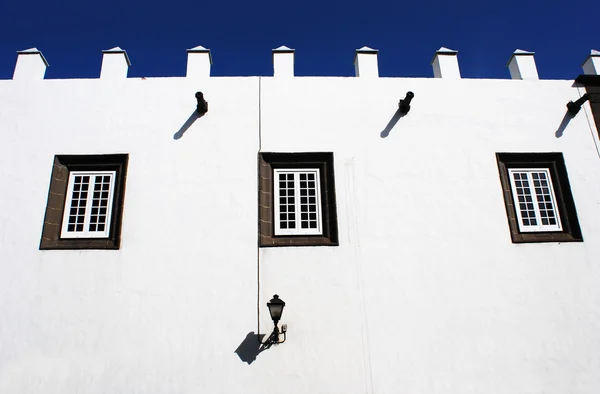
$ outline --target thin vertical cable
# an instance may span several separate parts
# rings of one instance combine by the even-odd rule
[[[259,75],[258,80],[258,143],[257,166],[257,190],[258,194],[257,205],[258,209],[257,234],[258,234],[257,241],[257,338],[260,343],[260,333],[260,164],[260,155],[262,147],[262,136],[261,131],[262,122],[261,117],[262,117],[261,106],[261,78]]]
[[[588,115],[587,110],[584,106],[584,111],[588,125],[589,128],[596,148],[597,153],[600,159],[600,151],[597,140],[597,137],[594,132],[594,128],[593,128]],[[578,92],[580,97],[582,97],[581,90],[580,92],[580,87],[577,87]]]

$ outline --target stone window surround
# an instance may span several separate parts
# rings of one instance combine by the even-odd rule
[[[106,155],[55,155],[54,160],[40,244],[40,250],[64,249],[119,249],[121,241],[121,229],[128,158],[128,154],[108,154]],[[109,238],[60,238],[61,232],[64,208],[69,176],[69,171],[116,171],[116,176],[112,217],[110,223]]]
[[[560,242],[582,242],[583,238],[580,229],[575,206],[562,153],[497,153],[496,156],[507,216],[511,237],[513,243]],[[556,204],[562,225],[562,231],[542,232],[520,232],[511,185],[507,168],[546,168],[550,171],[556,199]]]
[[[338,236],[333,157],[332,152],[286,153],[272,153],[260,152],[258,156],[259,176],[259,247],[296,246],[339,246]],[[323,235],[288,235],[274,236],[273,168],[319,168],[321,175],[320,179],[322,220]]]

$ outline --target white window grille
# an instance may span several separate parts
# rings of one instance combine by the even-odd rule
[[[519,169],[508,169],[519,226],[520,232],[531,232],[562,231],[556,200],[549,169],[538,168],[528,169],[517,168]]]
[[[275,235],[322,235],[320,176],[319,169],[274,169],[274,197]]]
[[[116,173],[115,171],[97,171],[93,172],[81,171],[70,171],[61,234],[61,238],[107,238],[109,233]]]

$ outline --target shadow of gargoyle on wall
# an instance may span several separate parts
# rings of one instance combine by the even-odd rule
[[[386,138],[399,120],[400,118],[404,117],[407,113],[403,113],[398,109],[388,123],[384,129],[385,130],[382,130],[380,134],[381,138]]]
[[[561,123],[555,133],[555,137],[558,138],[562,137],[563,134],[566,128],[570,121],[574,116],[570,113],[567,111],[564,116]]]
[[[252,330],[252,332],[248,333],[244,340],[243,340],[235,351],[235,352],[239,357],[241,361],[245,362],[250,365],[251,363],[255,361],[259,353],[261,353],[264,349],[262,345],[261,341],[264,335],[255,334]]]
[[[204,116],[204,114],[200,114],[197,110],[194,110],[194,111],[185,122],[177,132],[173,135],[173,139],[177,140],[181,138],[184,134],[193,124],[197,119],[203,116]]]

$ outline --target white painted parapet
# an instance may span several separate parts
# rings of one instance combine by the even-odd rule
[[[48,67],[48,63],[42,53],[36,48],[30,48],[30,49],[19,51],[17,52],[18,56],[13,76],[13,80],[43,80],[45,75],[46,69]]]
[[[513,53],[507,65],[509,69],[512,79],[531,80],[538,80],[539,78],[534,56],[534,52],[532,52],[516,49]]]
[[[355,68],[355,73],[356,77],[366,77],[375,78],[379,77],[378,64],[378,49],[373,49],[365,46],[356,50],[354,62]]]
[[[114,48],[102,51],[103,57],[100,78],[105,79],[123,79],[127,78],[128,69],[131,63],[125,50],[124,50],[119,47],[114,47]]]
[[[591,50],[586,60],[582,65],[582,67],[584,74],[593,75],[600,75],[600,51],[596,50]]]
[[[212,64],[212,58],[210,50],[201,46],[197,46],[187,50],[187,66],[186,77],[210,77],[211,68]]]
[[[43,80],[48,64],[42,53],[36,47],[19,51],[13,76],[13,80]],[[126,79],[131,62],[126,51],[119,47],[103,50],[103,57],[100,75],[101,79]],[[458,51],[441,46],[435,53],[431,62],[434,78],[453,79],[461,79],[461,73],[458,60]],[[529,80],[539,80],[538,72],[533,52],[517,49],[512,54],[507,64],[512,79]],[[193,78],[207,78],[211,76],[212,60],[211,50],[201,46],[197,46],[187,50],[187,60],[186,77]],[[356,77],[379,78],[378,59],[378,50],[365,46],[355,51],[354,64]],[[281,46],[272,50],[273,77],[295,77],[295,50],[286,46]],[[600,75],[600,51],[592,49],[581,66],[584,74],[593,75]]]
[[[285,46],[281,46],[277,48],[272,50],[274,73],[274,77],[294,77],[294,54],[295,50]]]
[[[458,61],[457,57],[458,51],[450,49],[443,47],[441,47],[436,53],[433,58],[432,63],[434,78],[454,79],[460,79],[461,77]]]

